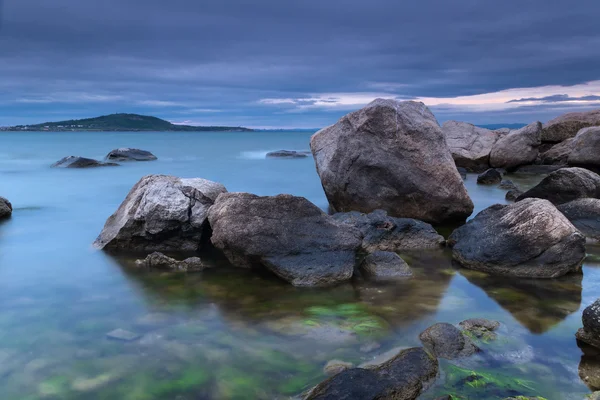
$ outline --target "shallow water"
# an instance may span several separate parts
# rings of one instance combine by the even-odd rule
[[[583,357],[573,335],[581,324],[581,310],[595,300],[600,290],[600,262],[590,258],[581,274],[548,281],[505,280],[454,268],[446,251],[403,255],[416,272],[413,279],[386,285],[356,282],[328,289],[296,289],[274,279],[231,268],[217,255],[203,256],[217,268],[189,275],[135,271],[128,260],[115,259],[92,249],[91,244],[110,215],[141,176],[152,173],[205,178],[224,183],[230,191],[247,191],[263,195],[286,193],[304,196],[325,210],[327,204],[312,159],[264,159],[267,150],[308,150],[309,133],[2,133],[0,155],[0,195],[10,198],[15,209],[12,220],[0,224],[0,399],[285,399],[299,393],[325,378],[321,368],[328,360],[338,359],[358,364],[396,347],[419,345],[418,333],[435,322],[457,323],[469,317],[494,318],[504,323],[501,341],[481,344],[491,356],[474,359],[457,367],[443,361],[439,383],[421,397],[429,400],[440,394],[453,393],[470,399],[501,398],[514,394],[539,395],[551,399],[580,399],[591,391],[578,375],[580,361],[584,370],[598,361],[592,356]],[[68,154],[102,158],[110,149],[128,146],[150,150],[160,158],[156,162],[124,164],[120,167],[83,170],[49,169],[49,165]],[[465,182],[478,211],[503,200],[505,191],[476,185],[473,174]],[[131,342],[109,340],[105,334],[120,327],[142,336]],[[516,177],[512,180],[525,187],[535,184],[539,177]],[[472,371],[486,378],[485,385],[473,385]],[[600,256],[600,250],[590,246],[589,252]]]

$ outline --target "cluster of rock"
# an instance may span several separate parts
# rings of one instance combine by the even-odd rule
[[[12,216],[12,205],[9,200],[5,198],[0,196],[0,220],[6,219]]]
[[[103,161],[77,156],[69,156],[65,157],[50,166],[54,168],[88,168],[110,166],[120,166],[116,161],[122,162],[131,161],[152,161],[157,159],[157,157],[148,151],[130,148],[121,148],[110,151]]]

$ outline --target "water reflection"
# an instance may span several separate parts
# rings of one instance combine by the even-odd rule
[[[468,281],[482,289],[503,308],[532,333],[537,334],[543,334],[564,320],[570,315],[578,311],[581,303],[583,273],[577,273],[554,279],[528,279],[494,276],[477,271],[461,269],[461,274],[466,277]]]

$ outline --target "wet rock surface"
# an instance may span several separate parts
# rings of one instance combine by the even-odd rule
[[[557,207],[559,211],[565,215],[573,225],[587,237],[597,240],[600,240],[600,199],[592,198],[585,198],[576,200],[562,204]]]
[[[423,103],[377,99],[362,109],[347,115],[331,126],[318,131],[311,139],[311,147],[322,184],[330,204],[334,210],[339,212],[356,211],[368,213],[381,208],[396,217],[413,218],[431,223],[465,220],[471,213],[473,206],[452,158],[443,134],[432,112]]]
[[[419,338],[425,347],[439,358],[452,359],[467,357],[479,352],[480,350],[471,340],[471,339],[454,326],[448,323],[437,323],[423,331],[419,336]]]
[[[475,218],[453,232],[448,241],[453,250],[453,258],[464,267],[496,274],[524,277],[552,278],[580,270],[585,254],[585,238],[549,201],[537,199],[526,199],[510,205],[494,205],[480,212]]]
[[[5,198],[0,196],[0,220],[8,218],[12,215],[12,209],[13,211],[12,205],[9,200]]]
[[[542,180],[539,184],[522,194],[517,200],[518,201],[529,198],[547,199],[555,205],[563,204],[577,199],[586,198],[600,198],[600,175],[586,169],[573,167],[574,168],[563,168],[550,174]]]
[[[120,148],[110,151],[105,158],[106,160],[123,162],[128,161],[150,161],[157,160],[157,157],[149,151],[139,149],[131,148]]]
[[[68,156],[63,158],[50,166],[53,168],[89,168],[111,166],[117,166],[120,165],[115,163],[109,162],[103,162],[96,160],[83,157],[75,156]]]
[[[593,303],[584,309],[582,316],[583,327],[576,334],[577,339],[594,347],[600,348],[600,299],[598,299]]]
[[[287,195],[281,195],[270,197],[261,197],[246,193],[228,193],[220,196],[210,210],[208,218],[213,231],[211,242],[224,253],[233,265],[241,267],[258,267],[265,268],[281,278],[297,286],[327,286],[350,279],[354,269],[356,253],[361,243],[361,233],[355,228],[338,222],[324,213],[317,207],[304,198]]]
[[[408,250],[429,249],[434,249],[439,248],[444,245],[445,239],[440,235],[436,231],[431,225],[420,221],[408,218],[396,218],[388,216],[386,212],[382,210],[377,210],[369,214],[364,214],[359,212],[339,213],[333,215],[334,219],[345,224],[355,227],[359,230],[363,236],[361,247],[367,252],[373,252],[379,250],[386,251],[399,252]]]
[[[494,169],[488,169],[477,177],[477,183],[486,185],[499,184],[502,180],[502,175],[498,170]]]
[[[508,190],[505,196],[505,199],[509,201],[515,201],[524,193],[520,190],[516,189],[511,189],[513,190]]]
[[[206,268],[202,261],[199,257],[191,257],[181,261],[175,259],[167,256],[159,252],[154,252],[146,257],[145,259],[136,260],[136,265],[141,268],[155,269],[159,270],[176,271],[200,271]]]
[[[473,318],[460,322],[459,325],[462,329],[470,333],[478,338],[495,339],[495,333],[492,333],[500,327],[500,323],[497,321],[488,320],[483,318]]]
[[[163,175],[150,175],[143,178],[134,186],[118,209],[107,221],[102,231],[94,244],[97,248],[115,251],[146,252],[155,251],[172,251],[176,252],[197,251],[206,239],[208,210],[220,193],[226,192],[225,187],[219,183],[199,178],[187,179]]]
[[[412,271],[406,262],[397,254],[393,252],[381,251],[377,251],[365,257],[365,258],[359,266],[359,269],[361,273],[365,278],[370,279],[382,280],[400,278],[406,278],[412,276]]]

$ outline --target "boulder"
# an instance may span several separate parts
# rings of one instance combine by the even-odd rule
[[[368,255],[359,266],[359,269],[366,278],[375,279],[383,279],[404,278],[412,276],[412,271],[408,265],[397,253],[386,251],[377,251]]]
[[[433,249],[442,247],[445,243],[444,237],[438,234],[434,228],[429,224],[409,218],[396,218],[388,216],[386,212],[382,210],[377,210],[369,214],[365,214],[358,212],[338,213],[333,215],[334,219],[340,222],[357,228],[363,236],[362,243],[363,250],[370,253],[378,250],[396,252],[411,250],[428,249]]]
[[[585,128],[579,131],[571,143],[572,149],[568,157],[568,165],[577,165],[595,167],[600,167],[600,126],[596,127]]]
[[[495,274],[534,278],[554,278],[572,272],[580,270],[585,254],[585,238],[549,201],[540,199],[526,199],[510,205],[494,205],[482,211],[473,219],[453,232],[448,241],[453,250],[453,257],[458,263],[467,268]]]
[[[502,180],[498,186],[499,188],[507,190],[511,190],[518,189],[516,185],[513,181],[509,180]]]
[[[510,189],[512,190],[508,190],[505,196],[505,199],[509,201],[516,201],[517,198],[523,194],[523,193],[521,190],[517,189]]]
[[[447,121],[441,126],[449,149],[455,162],[458,167],[462,167],[474,172],[480,172],[489,168],[489,157],[492,147],[503,134],[483,128],[477,127],[469,123],[456,121]]]
[[[584,309],[582,316],[583,327],[578,330],[575,337],[580,341],[595,347],[600,348],[600,299],[598,299],[593,303]]]
[[[397,356],[376,368],[371,369],[353,368],[344,371],[320,383],[306,395],[305,400],[327,400],[331,399],[342,400],[414,400],[433,383],[438,374],[439,368],[437,360],[421,348],[410,348],[400,352]]]
[[[490,166],[497,168],[504,168],[511,170],[519,166],[533,163],[537,158],[539,151],[538,149],[541,144],[541,136],[542,124],[539,122],[535,122],[520,129],[512,131],[505,136],[499,139],[493,147],[490,154]]]
[[[573,148],[574,137],[554,145],[548,150],[540,153],[539,158],[539,163],[545,165],[567,165],[569,156]]]
[[[120,148],[111,151],[107,155],[105,159],[112,161],[150,161],[157,160],[157,157],[149,151],[131,148]]]
[[[281,278],[297,286],[324,286],[331,285],[350,279],[354,271],[356,253],[361,243],[361,234],[357,229],[337,221],[325,214],[316,206],[304,198],[287,195],[261,197],[246,193],[224,193],[218,197],[208,216],[213,232],[212,243],[224,253],[233,265],[241,267],[256,267],[265,268]]]
[[[8,218],[12,215],[12,205],[9,200],[3,197],[0,197],[0,220]]]
[[[491,185],[500,183],[502,180],[502,175],[498,170],[494,169],[488,169],[477,177],[477,183],[480,184]]]
[[[222,184],[199,178],[187,179],[162,175],[149,175],[142,178],[131,190],[116,212],[108,218],[104,227],[94,244],[97,248],[115,251],[150,252],[155,251],[196,251],[201,248],[209,227],[207,223],[208,209],[220,193],[227,192]]]
[[[472,341],[469,337],[462,333],[459,329],[452,325],[447,323],[437,323],[423,331],[419,336],[419,338],[425,347],[437,357],[447,359],[456,359],[470,356],[480,351],[480,350]]]
[[[594,172],[581,168],[574,167],[572,168],[563,168],[551,173],[538,184],[518,197],[517,202],[527,198],[535,198],[546,199],[556,205],[558,205],[582,198],[600,198],[600,176]]]
[[[542,141],[547,142],[561,142],[565,140],[576,136],[576,135],[581,129],[592,126],[600,126],[600,109],[584,112],[575,112],[562,115],[544,124],[542,135]]]
[[[600,240],[600,199],[590,198],[576,200],[562,204],[557,207],[559,211],[565,215],[574,226],[587,237],[593,239]]]
[[[423,103],[377,99],[362,109],[346,115],[335,124],[319,131],[311,138],[311,149],[315,158],[317,170],[330,205],[337,212],[357,211],[368,213],[381,208],[393,216],[413,218],[431,223],[463,221],[472,213],[474,207],[455,165],[442,132],[433,114]]]
[[[173,271],[200,271],[206,268],[205,266],[199,257],[191,257],[181,261],[175,259],[167,256],[159,252],[153,252],[144,259],[135,261],[137,266],[143,268]]]
[[[275,151],[267,153],[266,156],[268,158],[306,158],[312,153],[308,152],[302,151],[278,150],[280,151]]]
[[[53,168],[88,168],[110,166],[118,166],[119,164],[109,162],[107,163],[83,157],[75,156],[68,156],[63,158],[50,166]]]

